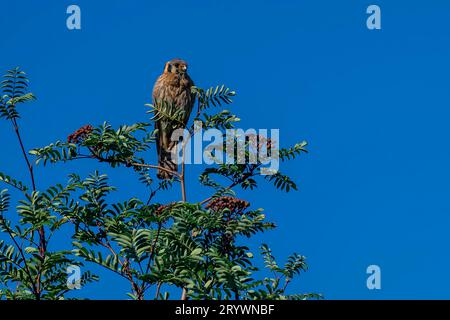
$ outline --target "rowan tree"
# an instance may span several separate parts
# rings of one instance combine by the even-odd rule
[[[21,182],[4,173],[0,173],[0,181],[6,188],[0,190],[0,299],[63,299],[70,290],[67,285],[67,266],[84,266],[80,286],[99,279],[88,270],[91,265],[96,264],[127,280],[130,285],[129,296],[134,299],[169,299],[167,288],[173,286],[180,288],[180,299],[310,299],[321,298],[318,294],[303,293],[289,294],[285,291],[294,277],[307,270],[306,257],[295,253],[289,256],[283,265],[278,264],[267,244],[261,244],[260,250],[267,277],[256,279],[257,265],[254,254],[246,244],[252,236],[275,228],[262,211],[236,195],[239,189],[255,189],[259,183],[268,182],[281,191],[287,192],[298,190],[295,181],[280,172],[270,175],[262,175],[263,162],[206,165],[197,182],[204,186],[204,200],[190,203],[186,197],[186,191],[193,182],[185,180],[187,167],[182,161],[179,172],[174,172],[171,180],[156,180],[156,166],[148,161],[148,155],[154,151],[155,133],[150,120],[163,117],[176,122],[180,115],[169,104],[148,105],[151,116],[142,116],[146,121],[114,128],[106,122],[98,126],[85,125],[65,138],[41,147],[26,151],[20,125],[21,105],[34,101],[35,97],[28,89],[29,81],[24,72],[16,68],[7,71],[1,84],[0,116],[15,131],[30,179],[29,183]],[[240,118],[224,107],[231,104],[236,93],[223,85],[206,89],[194,88],[197,99],[196,121],[201,121],[203,128],[233,129]],[[70,174],[65,183],[55,185],[45,190],[37,190],[34,174],[37,165],[44,166],[60,162],[76,161],[80,159],[91,159],[95,169],[88,177],[82,177],[76,173]],[[104,166],[129,168],[131,177],[136,176],[149,193],[146,199],[131,198],[121,202],[110,202],[118,190],[108,182],[108,177],[100,172]],[[290,147],[278,149],[279,161],[289,161],[306,152],[306,141]],[[54,252],[48,249],[50,243],[56,235],[70,238],[72,245],[64,250]],[[159,203],[154,200],[156,194],[165,192],[176,193],[179,185],[181,190],[178,202]],[[257,136],[258,146],[269,147],[277,142]],[[12,204],[11,194],[7,188],[16,189],[22,195]],[[63,225],[71,225],[72,234],[58,233]],[[191,133],[196,129],[192,126],[188,129]],[[251,152],[248,145],[246,156]]]

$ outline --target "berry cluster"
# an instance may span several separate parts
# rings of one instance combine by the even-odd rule
[[[272,142],[271,138],[266,138],[260,135],[258,137],[258,150],[259,150],[265,147],[268,150],[270,150],[275,147],[275,143]]]
[[[163,212],[168,206],[169,205],[160,205],[155,211],[155,215],[158,216],[160,216]]]
[[[154,212],[155,215],[158,216],[159,216],[165,212],[163,211],[170,210],[176,203],[174,202],[172,202],[166,205],[159,205]]]
[[[80,144],[78,143],[80,143],[87,138],[89,134],[93,131],[93,127],[90,125],[85,125],[77,130],[73,133],[69,135],[67,139],[68,143]]]
[[[206,205],[206,208],[211,210],[217,212],[223,211],[224,209],[228,209],[233,213],[237,214],[241,214],[245,209],[249,207],[249,203],[247,201],[227,196],[222,196],[224,197],[219,197],[214,199]]]
[[[275,147],[275,142],[270,138],[265,137],[264,135],[250,134],[247,136],[252,147],[256,148],[258,151],[263,148],[267,148],[267,150],[270,150]]]

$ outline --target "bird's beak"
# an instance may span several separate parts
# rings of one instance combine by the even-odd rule
[[[183,65],[182,67],[182,71],[185,72],[187,70],[187,66]]]

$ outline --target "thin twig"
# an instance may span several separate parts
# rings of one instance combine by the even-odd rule
[[[156,247],[159,237],[162,227],[162,223],[160,222],[158,222],[158,227],[156,235],[154,240],[153,241],[151,251],[150,250],[149,262],[146,269],[146,273],[148,273],[153,259],[156,252]]]
[[[185,150],[186,144],[188,140],[186,141],[185,142],[183,138],[182,149],[181,169],[181,173],[179,177],[180,179],[182,197],[182,201],[185,202],[187,201],[186,196],[185,177]],[[187,290],[184,286],[182,290],[181,300],[187,300]]]
[[[34,177],[33,168],[32,164],[30,162],[23,143],[18,125],[16,119],[12,119],[12,123],[17,137],[19,142],[22,153],[24,158],[26,162],[27,167],[29,171],[33,190],[34,191],[36,190],[36,186]]]
[[[132,164],[131,162],[131,166],[138,167],[142,167],[156,169],[164,171],[176,176],[180,177],[180,175],[178,172],[170,170],[160,166],[156,165],[147,164],[137,163],[133,162]]]

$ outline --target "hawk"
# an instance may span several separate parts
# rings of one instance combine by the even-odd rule
[[[195,101],[195,94],[191,93],[191,88],[194,84],[187,72],[188,66],[186,62],[180,59],[173,59],[166,63],[163,72],[156,81],[153,90],[153,105],[164,103],[169,106],[173,106],[176,111],[183,111],[182,123],[185,127],[187,123]],[[178,166],[175,159],[172,159],[171,152],[176,146],[176,142],[171,141],[171,135],[177,127],[167,119],[157,117],[155,124],[157,131],[157,138],[156,140],[159,166],[177,172]],[[159,169],[157,176],[161,179],[170,179],[172,175],[168,172]]]

